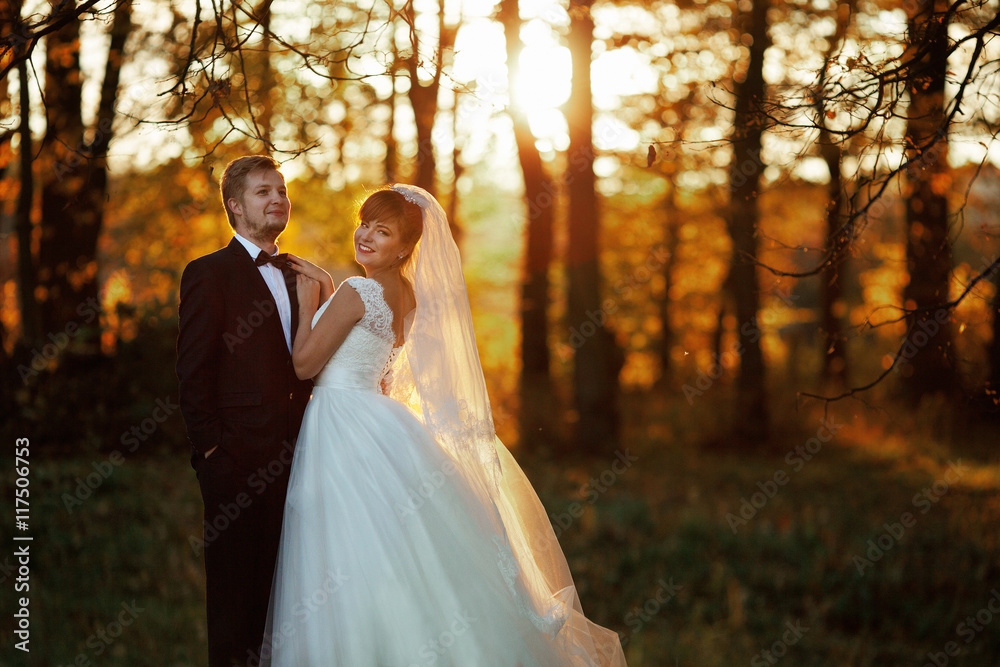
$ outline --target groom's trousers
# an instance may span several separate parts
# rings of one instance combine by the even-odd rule
[[[207,590],[207,613],[210,667],[230,667],[236,665],[255,667],[259,664],[260,651],[278,547],[290,465],[280,461],[272,462],[264,472],[243,469],[221,446],[206,459],[195,464],[204,503],[204,544]]]

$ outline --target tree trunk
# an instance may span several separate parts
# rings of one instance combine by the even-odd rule
[[[15,36],[23,29],[20,19],[21,4],[20,0],[9,0],[0,4],[0,41],[6,48],[11,50],[13,58],[20,58],[26,55],[23,47]],[[0,189],[9,193],[10,185],[17,176],[13,168],[14,154],[12,149],[8,149],[19,129],[6,125],[0,133]],[[14,106],[8,92],[9,80],[4,76],[5,85],[0,85],[0,109],[8,109],[12,114]],[[9,207],[12,201],[0,201],[0,228],[2,228],[5,220],[9,215],[13,220],[14,213]],[[3,59],[6,64],[13,59],[9,56]],[[6,259],[5,255],[0,251],[0,258]],[[0,271],[0,281],[4,276]],[[0,235],[5,230],[0,229]]]
[[[847,382],[848,368],[846,350],[846,339],[841,318],[837,311],[842,307],[843,280],[847,264],[845,249],[851,240],[847,231],[839,231],[843,221],[844,192],[841,166],[842,162],[842,150],[827,128],[827,119],[822,94],[826,84],[827,68],[832,60],[836,49],[841,48],[856,1],[838,4],[835,34],[829,39],[819,83],[816,108],[820,132],[818,140],[819,150],[829,172],[826,242],[826,249],[836,258],[821,274],[821,311],[820,318],[824,339],[823,365],[821,375],[824,381],[843,387]]]
[[[124,45],[131,28],[131,1],[116,5],[111,32],[111,41],[92,140],[86,144],[81,114],[81,72],[79,66],[79,22],[73,21],[49,36],[46,63],[46,98],[49,120],[44,147],[49,163],[43,171],[41,231],[38,265],[38,282],[43,291],[42,322],[45,331],[57,336],[73,324],[70,350],[84,354],[99,353],[100,333],[97,264],[97,243],[101,230],[108,183],[106,153],[112,138],[116,99]]]
[[[27,60],[22,60],[18,63],[19,93],[19,175],[20,185],[15,220],[18,243],[18,294],[20,306],[21,338],[26,349],[32,349],[42,338],[41,314],[35,296],[37,281],[35,262],[32,252],[32,237],[33,227],[31,215],[34,197],[33,159],[33,144],[29,121],[30,115],[30,104]],[[14,2],[10,8],[13,25],[23,26],[20,19],[21,2]],[[26,43],[20,47],[19,56],[25,55]]]
[[[523,46],[520,36],[519,0],[500,0],[500,14],[505,30],[507,57],[509,111],[513,124],[516,144],[524,181],[524,197],[527,216],[525,228],[525,248],[520,299],[521,368],[519,382],[520,404],[519,418],[522,443],[533,446],[559,440],[552,423],[553,415],[558,414],[550,374],[550,354],[548,344],[549,271],[553,250],[553,230],[555,187],[538,151],[525,114],[518,104],[516,85],[519,57]]]
[[[916,0],[906,5],[909,16],[909,56],[917,58],[907,74],[910,103],[906,135],[910,162],[907,172],[910,193],[906,200],[906,248],[909,282],[903,292],[907,309],[917,309],[906,318],[909,332],[903,350],[904,359],[905,394],[913,400],[935,393],[952,394],[958,387],[952,355],[952,334],[950,326],[950,313],[937,307],[949,300],[949,284],[952,267],[952,254],[949,240],[947,194],[950,190],[951,175],[947,160],[947,131],[944,106],[944,90],[947,70],[948,26],[944,18],[948,3],[942,0]]]
[[[32,223],[31,214],[34,196],[34,184],[32,164],[33,144],[29,123],[30,107],[27,64],[25,59],[18,64],[18,75],[20,83],[19,103],[20,123],[19,134],[20,184],[16,216],[16,224],[18,244],[18,278],[22,339],[28,348],[32,348],[42,337],[40,314],[38,304],[35,299],[36,275],[35,263],[32,253]]]
[[[670,322],[670,293],[673,282],[673,272],[679,241],[679,232],[676,187],[675,179],[672,174],[669,178],[669,191],[665,204],[664,245],[666,252],[666,259],[662,264],[662,275],[664,279],[664,286],[658,305],[658,311],[661,327],[661,331],[659,343],[660,375],[658,382],[662,387],[668,386],[674,377],[671,358],[675,337]]]
[[[435,67],[431,82],[425,85],[420,83],[418,68],[420,61],[418,32],[415,27],[415,14],[414,3],[408,2],[405,7],[406,19],[410,28],[410,37],[412,52],[406,62],[410,80],[409,98],[414,114],[417,138],[417,149],[414,180],[414,184],[433,194],[436,190],[435,186],[436,166],[432,136],[437,110],[437,102],[442,69],[445,34],[443,0],[439,0],[439,47],[434,60]]]
[[[386,151],[385,156],[384,170],[386,183],[395,183],[397,179],[398,153],[397,145],[394,134],[397,101],[395,84],[396,76],[399,65],[399,57],[395,34],[395,20],[390,26],[391,38],[392,62],[390,74],[391,78],[391,89],[387,101],[389,109],[389,116],[387,122],[387,130],[385,140]]]
[[[270,52],[272,41],[270,32],[272,0],[261,0],[255,12],[257,18],[259,22],[262,33],[259,57],[255,58],[259,76],[256,98],[260,107],[259,111],[250,115],[255,119],[257,130],[262,143],[261,152],[270,155],[274,149],[271,134],[272,127],[273,105],[271,94],[276,85],[274,74],[271,64]]]
[[[451,186],[451,195],[448,201],[447,214],[451,233],[457,245],[461,248],[462,243],[462,229],[458,219],[459,193],[458,182],[464,170],[461,160],[461,148],[458,133],[458,123],[460,91],[456,89],[453,93],[452,120],[452,128],[451,126],[453,144],[452,159],[452,166],[453,178]]]
[[[79,21],[71,21],[47,37],[46,77],[45,90],[48,123],[44,139],[42,167],[41,222],[38,262],[42,330],[56,334],[78,318],[77,306],[97,299],[95,254],[89,250],[99,231],[93,227],[95,220],[84,211],[79,198],[86,185],[84,129],[81,114],[81,93],[82,75],[79,63]],[[94,351],[99,335],[97,323],[92,320],[75,338],[84,350]],[[72,12],[76,3],[70,2],[65,9]]]
[[[846,339],[841,319],[838,311],[842,305],[842,282],[846,268],[846,256],[841,254],[849,241],[846,232],[838,231],[842,222],[843,194],[841,171],[841,150],[835,145],[821,145],[821,152],[829,170],[830,180],[828,187],[827,233],[826,248],[837,255],[838,259],[825,268],[821,275],[821,325],[824,337],[822,380],[846,387],[847,373]],[[828,133],[821,129],[821,136]]]
[[[411,75],[409,97],[414,113],[417,132],[417,151],[414,178],[414,184],[434,194],[435,190],[435,180],[436,166],[431,135],[436,111],[436,86],[423,86],[417,81],[415,70]],[[427,88],[434,88],[433,92]]]
[[[569,144],[566,178],[569,201],[569,224],[567,261],[568,287],[567,315],[570,329],[570,345],[575,351],[573,362],[573,390],[576,415],[575,442],[587,452],[605,452],[617,442],[619,424],[618,395],[618,376],[623,363],[622,353],[607,322],[607,313],[601,305],[601,276],[599,264],[599,218],[595,181],[592,133],[593,111],[590,72],[594,24],[591,12],[592,0],[571,0],[569,7],[570,18],[569,41],[573,74],[568,108]]]
[[[725,294],[722,294],[716,317],[716,326],[713,333],[712,342],[712,357],[710,369],[710,374],[715,374],[721,371],[723,360],[723,354],[722,343],[725,332],[725,319],[727,307],[727,299]]]
[[[993,392],[991,397],[996,401],[995,405],[1000,405],[1000,368],[1000,268],[996,268],[993,273],[992,277],[994,288],[994,295],[992,303],[992,327],[993,337],[989,353],[990,363],[990,372],[988,389]]]
[[[765,383],[765,367],[760,342],[761,333],[757,319],[760,301],[758,278],[754,261],[757,256],[758,209],[757,204],[760,177],[763,170],[761,147],[764,119],[759,107],[764,97],[763,58],[770,41],[766,17],[768,0],[753,0],[748,29],[743,30],[752,40],[746,73],[742,81],[737,75],[732,159],[729,170],[730,186],[730,208],[728,224],[733,246],[729,280],[737,319],[737,332],[741,361],[737,385],[736,425],[737,435],[750,443],[761,443],[768,433],[768,416]]]

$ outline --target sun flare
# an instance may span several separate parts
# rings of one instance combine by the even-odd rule
[[[515,83],[515,105],[526,114],[533,135],[538,139],[563,143],[558,140],[567,134],[567,126],[561,108],[569,98],[571,68],[570,55],[567,49],[558,45],[527,46],[520,55],[517,77]]]

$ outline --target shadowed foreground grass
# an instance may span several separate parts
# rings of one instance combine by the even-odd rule
[[[725,431],[707,400],[694,403],[630,397],[629,431],[621,448],[602,457],[560,462],[517,453],[545,503],[569,559],[589,617],[622,633],[630,665],[925,665],[987,665],[1000,663],[1000,470],[994,432],[940,422],[932,409],[894,421],[847,405],[823,431],[818,414],[790,412],[766,454],[748,454],[717,436]],[[200,535],[201,500],[186,456],[178,445],[176,451],[126,456],[120,466],[97,454],[52,460],[36,448],[31,455],[31,652],[28,656],[13,649],[9,614],[15,575],[11,547],[1,557],[6,617],[0,663],[14,665],[201,665],[206,659],[203,567],[189,540]],[[102,480],[87,498],[69,504],[81,481],[97,473]],[[13,498],[13,472],[1,481],[4,501]],[[4,521],[5,544],[11,545],[9,523]]]

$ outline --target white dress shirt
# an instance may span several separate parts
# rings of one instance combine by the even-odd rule
[[[288,292],[282,271],[273,264],[268,263],[257,267],[269,289],[276,303],[280,322],[289,351],[292,349],[291,332],[291,307]],[[236,239],[240,242],[250,255],[254,261],[262,250],[252,242],[238,234],[234,233]],[[277,248],[273,254],[278,254]]]

